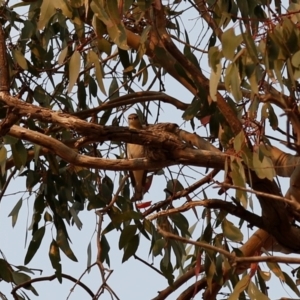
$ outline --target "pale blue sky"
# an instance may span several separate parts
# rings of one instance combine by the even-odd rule
[[[158,291],[167,287],[168,283],[163,277],[133,258],[122,264],[123,251],[118,249],[119,232],[110,232],[107,236],[111,248],[110,255],[111,267],[114,271],[107,282],[120,299],[151,299],[156,296]],[[23,202],[16,226],[12,230],[11,221],[8,215],[22,194],[13,195],[18,191],[25,190],[25,183],[23,177],[18,177],[10,185],[6,193],[11,195],[2,199],[0,207],[0,238],[1,244],[0,248],[9,262],[18,265],[23,265],[25,256],[32,233],[28,232],[27,246],[25,244],[25,233],[31,221],[32,209],[34,198]],[[94,262],[96,253],[96,216],[93,211],[84,210],[78,214],[84,226],[80,232],[76,226],[67,227],[72,242],[71,247],[79,262],[75,263],[61,254],[62,260],[63,272],[78,278],[86,269],[88,243],[92,240],[92,251],[93,257],[92,262]],[[64,278],[62,286],[57,281],[36,283],[33,285],[41,297],[36,298],[31,292],[27,292],[31,299],[66,299],[73,284]],[[54,273],[48,257],[49,246],[52,239],[52,226],[47,226],[45,235],[39,250],[27,267],[43,269],[43,277]],[[184,124],[181,117],[182,112],[175,109],[170,105],[165,105],[160,115],[159,122],[172,122],[183,126],[183,128],[192,132],[191,126]],[[166,77],[165,83],[166,93],[188,103],[192,100],[192,95],[172,79]],[[144,201],[152,200],[154,203],[164,199],[164,189],[166,184],[162,176],[155,176],[149,194],[145,195]],[[203,25],[202,20],[197,20],[194,12],[186,17],[184,23],[190,36],[191,45],[197,38],[197,28]],[[296,297],[287,286],[285,292],[273,274],[270,285],[270,300],[285,296]],[[94,267],[90,273],[85,275],[82,281],[95,293],[101,284],[101,277],[98,268]],[[154,259],[148,255],[150,243],[141,235],[141,242],[137,255],[151,263],[153,260],[158,269],[161,256]],[[90,299],[84,290],[77,286],[69,299]],[[11,286],[4,282],[0,282],[0,291],[10,299]],[[196,280],[193,278],[178,291],[171,295],[168,299],[175,299],[177,295]],[[196,220],[194,214],[190,213],[186,215],[192,226]],[[199,223],[194,233],[196,239],[201,233],[202,223]],[[199,179],[199,175],[185,167],[184,172]],[[216,189],[210,189],[211,192],[205,191],[209,196],[216,196]],[[202,128],[195,131],[204,137],[207,132]],[[111,299],[106,292],[100,299]],[[251,235],[251,231],[243,230],[245,236]],[[282,183],[283,191],[287,187],[286,183]],[[197,168],[200,172],[205,173],[205,169]],[[194,298],[201,299],[201,292]],[[201,66],[206,63],[206,59],[202,59]],[[109,219],[105,217],[103,228]],[[268,270],[265,265],[261,264],[263,270]],[[201,216],[202,211],[200,207],[197,212]],[[256,201],[254,206],[256,210],[259,206]],[[133,109],[128,111],[125,116],[134,111]],[[176,201],[177,206],[184,201]],[[148,119],[149,124],[154,120]],[[111,172],[111,179],[115,173]],[[37,271],[35,276],[40,277]],[[223,180],[221,175],[218,180]],[[182,7],[188,4],[182,3]],[[210,71],[207,65],[206,70]],[[180,181],[186,186],[183,180]]]

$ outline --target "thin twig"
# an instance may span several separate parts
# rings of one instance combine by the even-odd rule
[[[0,193],[0,203],[2,199],[9,184],[11,180],[15,174],[17,170],[17,168],[15,167],[9,176],[4,184],[2,189]]]
[[[183,242],[184,243],[191,244],[208,250],[212,250],[218,252],[222,254],[226,257],[233,261],[236,260],[236,256],[225,250],[209,244],[204,242],[197,242],[174,234],[166,231],[157,226],[157,230],[164,238],[168,239],[172,239]]]
[[[164,276],[164,274],[159,270],[152,265],[147,262],[139,257],[135,254],[134,253],[133,257],[138,260],[140,261],[155,271],[161,275]]]
[[[216,209],[220,209],[226,211],[231,214],[247,221],[252,226],[256,226],[259,228],[265,229],[265,227],[261,217],[255,214],[248,211],[241,206],[238,206],[229,202],[217,199],[204,199],[206,200],[188,202],[181,206],[177,208],[171,208],[167,210],[164,210],[152,215],[148,216],[147,218],[150,222],[159,217],[167,216],[181,212],[187,211],[194,207],[200,206],[208,208]]]
[[[168,204],[172,201],[186,196],[190,193],[194,191],[198,188],[207,183],[211,181],[213,177],[217,175],[220,170],[218,169],[214,169],[208,174],[200,180],[196,182],[187,188],[174,194],[174,195],[169,196],[166,200],[156,203],[143,213],[143,217],[147,216],[153,212],[158,210]]]
[[[74,285],[70,290],[70,292],[66,299],[67,300],[69,299],[72,293],[73,291],[74,293],[75,288],[80,281],[88,270],[90,269],[95,265],[97,264],[95,263],[92,264],[86,268],[86,269],[77,280]]]
[[[18,300],[19,298],[17,294],[16,293],[18,289],[25,287],[27,287],[33,283],[37,282],[46,281],[51,281],[57,278],[57,277],[54,273],[54,275],[36,278],[31,279],[16,286],[15,286],[11,292],[12,296],[13,294],[14,299]],[[94,298],[94,294],[93,293],[86,285],[79,281],[78,284],[80,286],[93,298]],[[62,273],[61,276],[73,282],[77,282],[77,279],[76,279],[69,275],[65,274]]]
[[[184,284],[190,279],[194,276],[196,275],[195,270],[195,268],[192,268],[186,272],[175,281],[174,282],[174,283],[163,290],[158,292],[158,295],[154,298],[151,300],[161,300],[166,299],[169,295],[175,291]]]
[[[240,257],[236,257],[236,255],[229,252],[221,248],[219,248],[203,242],[197,242],[171,233],[163,230],[158,226],[157,227],[158,233],[160,233],[164,238],[169,239],[167,238],[172,239],[183,242],[184,243],[191,244],[205,249],[212,250],[218,252],[228,258],[230,263],[235,267],[237,263],[238,264],[250,263],[259,262],[275,262],[280,263],[299,264],[300,262],[300,258],[291,257],[273,256],[260,256]]]
[[[99,268],[102,279],[102,283],[98,290],[93,299],[95,300],[98,299],[101,294],[106,290],[109,292],[113,300],[113,296],[118,300],[120,300],[118,296],[116,294],[107,283],[108,278],[109,278],[113,271],[112,270],[108,270],[104,267],[102,262],[101,261],[101,255],[102,251],[101,242],[101,235],[102,229],[103,215],[102,213],[98,213],[99,218],[98,223],[97,234],[96,238],[97,240],[96,242],[98,251],[97,252],[97,258],[96,262]],[[105,272],[108,271],[108,274],[106,278],[105,276]]]
[[[225,183],[215,183],[219,185],[219,186],[228,188],[232,188],[255,194],[259,196],[270,198],[276,200],[282,201],[287,203],[294,207],[297,211],[300,211],[300,205],[298,202],[294,201],[291,199],[281,196],[275,195],[268,193],[261,192],[250,189],[249,189],[242,187]]]

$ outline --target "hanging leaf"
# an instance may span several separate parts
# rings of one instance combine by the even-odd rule
[[[45,27],[51,18],[56,12],[56,8],[54,6],[55,1],[51,0],[43,0],[42,3],[40,10],[40,14],[38,24],[38,29],[41,30]]]
[[[50,245],[49,252],[49,256],[52,266],[56,271],[55,273],[60,283],[62,282],[61,269],[61,260],[59,250],[59,248],[55,240],[53,240]]]
[[[81,57],[79,52],[78,51],[74,51],[74,52],[70,59],[69,66],[69,81],[68,92],[69,94],[72,90],[77,80],[79,74],[80,68],[80,63]]]
[[[266,262],[266,263],[271,271],[280,279],[283,281],[285,281],[285,277],[281,269],[278,264],[279,263],[273,262]]]
[[[135,225],[129,225],[125,227],[121,234],[119,241],[119,249],[121,249],[125,247],[131,240],[134,236],[137,230],[137,226]]]
[[[65,59],[68,52],[68,47],[65,47],[61,52],[58,58],[58,64],[61,65],[63,64]]]
[[[13,279],[12,276],[13,269],[12,268],[4,259],[0,258],[0,279],[2,279],[7,282],[12,282]]]
[[[7,151],[5,147],[6,146],[2,146],[0,149],[0,163],[1,173],[3,177],[6,171],[6,167],[7,155]]]
[[[249,275],[245,275],[240,281],[238,281],[234,288],[233,292],[231,294],[228,299],[229,300],[238,300],[239,298],[240,293],[244,291],[247,287],[250,281],[250,279]]]
[[[122,263],[123,263],[129,259],[132,256],[136,253],[139,243],[139,236],[137,235],[135,235],[125,247],[124,250],[124,254],[122,259]]]
[[[57,244],[59,247],[66,255],[68,257],[72,260],[76,262],[77,262],[77,259],[70,247],[67,237],[63,229],[58,229],[57,232],[57,238],[56,240]]]
[[[11,217],[12,217],[12,227],[14,227],[17,221],[18,216],[20,209],[22,206],[23,201],[22,198],[16,203],[16,204],[8,216]]]
[[[254,283],[250,281],[248,287],[247,292],[251,300],[258,300],[256,299],[263,300],[270,300],[269,297],[268,297],[259,290]]]
[[[213,101],[217,101],[218,85],[220,81],[221,73],[222,70],[221,63],[219,63],[216,65],[216,69],[215,71],[212,67],[211,71],[209,85],[210,96]]]
[[[12,51],[14,59],[23,70],[27,70],[28,68],[27,61],[24,56],[22,52],[20,50],[16,49]]]
[[[87,263],[88,273],[90,272],[91,268],[90,269],[91,263],[92,253],[91,246],[91,242],[89,242],[87,249]]]
[[[39,248],[45,232],[45,226],[42,226],[35,232],[29,245],[28,250],[25,257],[24,263],[27,264],[29,263]]]
[[[242,241],[243,239],[243,235],[239,228],[236,227],[233,223],[229,221],[225,218],[224,219],[222,222],[222,228],[224,236],[233,241],[238,242]]]
[[[225,31],[222,35],[222,50],[223,54],[226,59],[233,60],[235,55],[235,51],[236,49],[241,43],[243,39],[241,35],[236,36],[233,28],[229,28],[229,29]]]
[[[16,168],[20,170],[26,164],[27,160],[27,151],[23,144],[21,140],[18,140],[17,144],[11,145],[13,158]]]
[[[110,101],[114,99],[119,97],[119,90],[118,83],[115,77],[112,80],[111,84],[109,88],[109,97]]]

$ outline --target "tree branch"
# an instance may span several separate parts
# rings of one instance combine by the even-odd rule
[[[14,299],[18,300],[19,298],[17,294],[16,293],[18,289],[31,285],[32,283],[44,281],[51,281],[57,278],[57,277],[54,273],[54,275],[36,278],[31,279],[16,286],[12,289],[11,293],[14,297]],[[73,282],[78,284],[80,286],[93,298],[94,296],[93,292],[84,284],[76,279],[69,275],[65,274],[62,273],[61,276]]]
[[[167,298],[167,297],[190,279],[195,276],[195,268],[193,268],[187,271],[181,276],[171,285],[170,285],[165,289],[161,291],[158,292],[158,296],[157,296],[151,300],[163,300]]]
[[[218,209],[223,210],[248,222],[252,226],[256,226],[263,229],[265,228],[262,218],[257,215],[246,210],[242,206],[238,206],[228,202],[222,200],[214,199],[210,200],[206,199],[208,200],[196,201],[188,202],[181,206],[177,208],[173,208],[166,210],[161,211],[148,217],[149,220],[152,221],[158,217],[167,216],[181,212],[187,211],[194,207],[201,206],[212,209]]]

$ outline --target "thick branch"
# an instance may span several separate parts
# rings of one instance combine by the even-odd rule
[[[173,157],[173,160],[159,161],[150,161],[146,159],[106,159],[93,157],[82,155],[67,146],[61,142],[51,137],[45,136],[44,134],[14,125],[9,132],[11,136],[29,141],[33,143],[47,148],[66,161],[74,165],[90,168],[97,168],[107,170],[148,170],[157,169],[176,164],[193,165],[203,167],[213,167],[223,168],[224,162],[227,155],[222,153],[213,153],[209,151],[198,150],[187,148],[183,150],[170,150],[170,157]],[[126,135],[126,132],[129,133],[129,129],[124,129],[124,134],[117,135],[118,138],[111,138],[115,140],[124,140],[128,142],[138,140],[138,136],[134,139],[130,139],[130,135]]]

